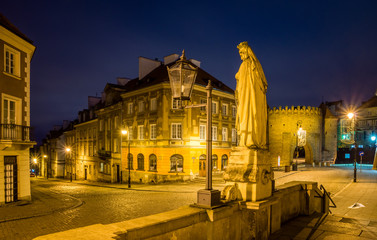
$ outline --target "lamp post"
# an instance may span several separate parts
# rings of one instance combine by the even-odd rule
[[[123,136],[127,135],[128,131],[127,133],[127,130],[123,129],[121,131],[121,154],[120,167],[121,171],[120,176],[121,174],[120,179],[120,183],[122,184],[123,177],[122,176],[123,171],[122,170],[122,158],[123,160],[122,155],[123,150],[122,152],[123,138]]]
[[[37,164],[38,162],[36,158],[33,158],[33,162],[34,162],[35,167],[37,167]],[[35,173],[35,176],[37,176],[37,174]],[[34,168],[34,170],[36,169]],[[35,171],[35,172],[37,172]]]
[[[210,208],[221,204],[220,199],[220,191],[212,189],[212,89],[211,80],[208,80],[208,84],[206,88],[207,92],[207,103],[198,105],[188,106],[185,108],[200,107],[206,106],[207,110],[207,122],[206,151],[207,155],[206,160],[207,169],[206,174],[206,185],[205,189],[199,190],[197,194],[197,205],[207,208]],[[169,68],[167,67],[172,93],[172,98],[175,99],[186,100],[190,100],[193,87],[195,81],[197,76],[198,67],[197,67],[187,60],[183,51],[180,59],[173,65]]]
[[[352,125],[354,133],[354,143],[355,147],[354,160],[354,177],[353,182],[356,182],[357,180],[357,170],[356,166],[357,160],[357,151],[356,134],[356,114],[355,114],[351,112],[347,114],[347,116],[351,121],[352,119]]]
[[[47,173],[47,169],[48,165],[46,160],[47,156],[48,155],[43,155],[44,162],[44,166],[46,164],[47,165],[46,169],[46,173]],[[47,178],[48,180],[48,174],[46,174]]]
[[[70,175],[70,182],[72,182],[72,176],[73,166],[70,151],[71,153],[71,150],[68,146],[65,150],[68,155],[69,153],[70,159],[71,170]]]

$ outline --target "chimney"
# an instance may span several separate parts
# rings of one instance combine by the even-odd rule
[[[179,59],[180,56],[177,54],[170,54],[172,55],[165,56],[164,59],[164,65],[167,65]]]
[[[201,62],[197,60],[193,59],[189,59],[189,61],[195,65],[200,68]]]
[[[131,79],[122,77],[118,77],[117,80],[117,84],[123,86],[127,84]]]
[[[162,62],[154,60],[143,57],[139,57],[139,80],[140,80],[148,74],[162,64],[160,63]]]
[[[101,101],[101,98],[100,97],[88,96],[88,109],[89,109],[93,107]]]

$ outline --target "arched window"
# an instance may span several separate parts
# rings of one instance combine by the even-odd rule
[[[171,164],[171,168],[170,171],[173,172],[183,172],[183,156],[178,154],[174,154],[176,155],[172,155],[170,159]]]
[[[203,154],[199,156],[199,169],[200,171],[204,171],[206,168],[206,156],[207,155]]]
[[[155,154],[151,154],[149,157],[149,171],[157,171],[157,158]]]
[[[140,153],[137,155],[137,162],[138,166],[137,170],[144,170],[144,155]]]
[[[214,170],[217,170],[218,168],[218,156],[215,154],[213,154],[212,157],[212,166]]]
[[[133,169],[133,156],[130,152],[128,155],[128,167],[129,169]]]
[[[225,170],[227,168],[228,162],[228,157],[225,153],[223,156],[222,154],[221,163],[221,170]]]

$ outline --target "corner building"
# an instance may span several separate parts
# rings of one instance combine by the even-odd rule
[[[176,53],[164,58],[164,62],[139,57],[139,78],[128,81],[124,86],[124,91],[121,95],[121,101],[119,115],[113,115],[101,114],[101,111],[105,113],[106,109],[97,111],[99,122],[99,136],[106,135],[100,143],[100,148],[116,149],[114,138],[122,139],[121,145],[121,159],[119,163],[124,182],[127,182],[129,172],[132,182],[159,182],[191,179],[196,176],[205,176],[206,144],[206,107],[185,108],[182,106],[202,104],[206,102],[206,86],[209,78],[213,83],[212,114],[213,112],[212,127],[213,152],[212,159],[214,172],[220,172],[226,169],[232,145],[236,145],[235,116],[235,110],[234,91],[230,88],[201,69],[199,61],[191,60],[198,68],[197,78],[192,93],[191,101],[182,101],[172,99],[167,67],[173,64],[180,57]],[[117,174],[117,163],[115,160],[111,170],[113,174]],[[120,137],[120,129],[128,129],[128,135]],[[112,131],[110,126],[115,126]],[[109,132],[114,134],[109,137]]]
[[[1,100],[0,109],[0,204],[8,203],[20,200],[31,200],[30,189],[30,180],[29,149],[37,143],[30,140],[30,64],[35,48],[31,40],[22,33],[2,15],[0,13],[0,96]]]

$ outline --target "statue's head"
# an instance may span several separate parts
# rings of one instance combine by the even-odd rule
[[[245,42],[241,42],[237,47],[239,49],[239,53],[241,58],[243,61],[252,56],[251,54],[250,56],[250,53],[251,49],[246,41]]]
[[[245,42],[241,42],[237,47],[239,49],[239,53],[241,58],[243,61],[248,58],[252,59],[254,61],[258,62],[258,61],[250,46],[248,45],[247,41],[243,41]]]

